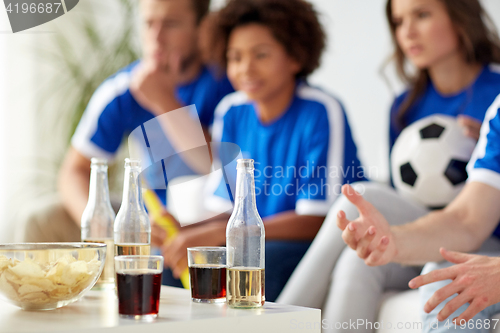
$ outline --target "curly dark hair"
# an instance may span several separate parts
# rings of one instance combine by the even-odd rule
[[[209,14],[202,24],[200,46],[206,62],[222,69],[226,68],[226,56],[228,39],[232,31],[238,27],[254,23],[261,24],[269,28],[278,42],[282,44],[289,55],[301,64],[301,70],[295,77],[300,78],[305,78],[319,67],[321,55],[325,47],[325,34],[319,21],[318,16],[312,5],[304,0],[229,0],[226,6],[217,12]]]

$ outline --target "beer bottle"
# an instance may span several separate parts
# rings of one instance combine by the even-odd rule
[[[143,203],[140,176],[141,168],[140,161],[126,158],[125,161],[125,169],[123,193],[122,203],[115,220],[114,227],[115,255],[150,255],[151,224]]]
[[[100,158],[91,158],[91,168],[89,192],[89,197],[87,205],[81,217],[81,238],[83,242],[104,243],[107,245],[106,258],[104,269],[96,285],[96,289],[105,289],[108,287],[112,288],[114,285],[114,253],[113,230],[113,223],[115,219],[115,214],[111,205],[109,196],[108,179],[107,171],[108,169],[107,160]]]
[[[237,164],[237,173],[236,194],[234,198],[234,209],[228,223],[226,231],[227,263],[227,289],[226,293],[228,306],[234,308],[252,308],[264,306],[265,298],[265,234],[264,225],[256,206],[254,176],[254,161],[250,159],[238,159]]]

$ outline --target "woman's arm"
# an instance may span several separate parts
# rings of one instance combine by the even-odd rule
[[[299,215],[294,211],[290,210],[270,216],[264,220],[266,239],[281,240],[312,241],[319,230],[326,216]]]
[[[75,148],[71,147],[68,152],[61,167],[58,178],[58,187],[64,207],[65,207],[75,223],[80,226],[82,214],[87,204],[89,192],[90,174],[90,160],[77,151]]]
[[[179,233],[174,240],[163,248],[163,252],[165,259],[165,265],[169,266],[173,271],[174,276],[178,277],[187,266],[187,248],[197,246],[217,246],[225,243],[225,239],[227,220],[221,219],[181,228]],[[322,216],[299,215],[294,211],[287,211],[267,217],[264,221],[266,240],[281,240],[312,241],[319,229],[325,217]]]

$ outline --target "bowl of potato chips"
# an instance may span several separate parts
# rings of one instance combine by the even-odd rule
[[[49,310],[59,308],[76,301],[96,283],[103,269],[106,253],[106,245],[95,243],[23,243],[21,244],[8,244],[0,245],[0,298],[26,310]]]

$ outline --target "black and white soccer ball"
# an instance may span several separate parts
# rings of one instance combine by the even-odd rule
[[[403,130],[394,145],[391,155],[391,164],[394,186],[401,195],[431,208],[444,207],[455,198],[464,185],[467,178],[466,167],[476,143],[474,139],[465,136],[462,129],[458,124],[456,118],[442,115],[435,115],[427,117],[415,122]]]

